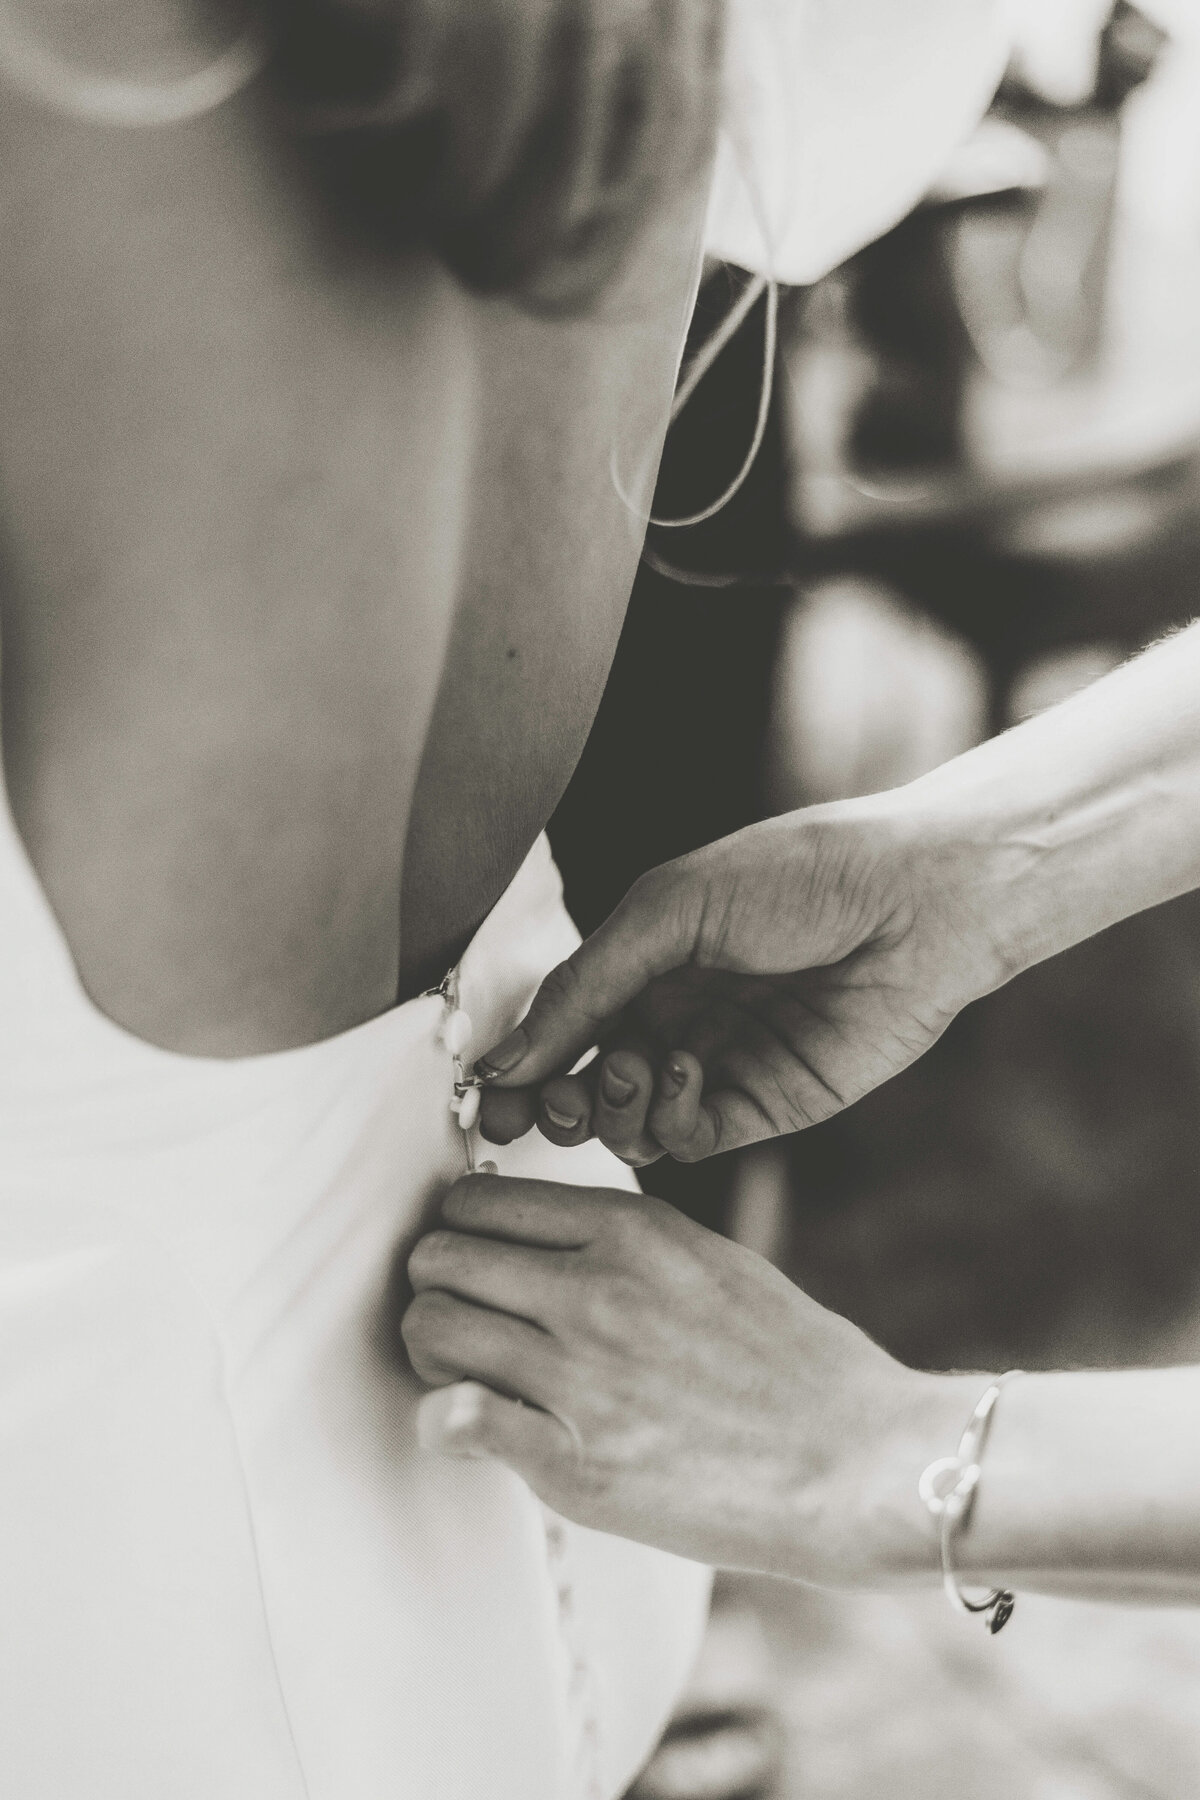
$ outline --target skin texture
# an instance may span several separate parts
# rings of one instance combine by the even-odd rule
[[[6,90],[0,134],[6,253],[0,268],[0,506],[3,510],[4,756],[15,817],[88,991],[101,1010],[138,1035],[177,1051],[233,1057],[317,1040],[371,1017],[441,976],[514,873],[564,788],[594,713],[627,603],[698,264],[704,180],[674,190],[584,317],[538,317],[510,300],[469,295],[417,239],[346,232],[308,151],[261,85],[209,116],[163,131],[126,131],[74,121]],[[50,8],[25,20],[84,66],[137,78],[194,67],[200,49],[174,9],[133,0],[98,14],[82,43]],[[152,54],[127,51],[148,11],[159,24]]]

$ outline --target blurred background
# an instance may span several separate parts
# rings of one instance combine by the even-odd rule
[[[768,441],[747,485],[705,526],[652,532],[615,669],[586,754],[551,828],[571,907],[586,932],[642,870],[766,814],[898,784],[1075,690],[1200,609],[1200,7],[1195,0],[1018,0],[1018,49],[989,116],[907,221],[815,287],[785,294]],[[926,1059],[839,1118],[787,1142],[689,1169],[657,1165],[645,1185],[763,1253],[905,1360],[924,1367],[1112,1365],[1200,1360],[1200,898],[1193,895],[1113,929],[968,1010]],[[643,1800],[1193,1800],[1200,1792],[1200,1617],[1025,1599],[998,1641],[951,1614],[940,1595],[861,1598],[726,1579],[690,1708],[641,1782]],[[655,512],[680,515],[708,503],[739,466],[753,429],[764,352],[761,304],[703,382],[668,441]],[[692,344],[708,337],[745,285],[738,270],[713,267],[703,287]]]

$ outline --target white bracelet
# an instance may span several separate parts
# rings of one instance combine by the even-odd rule
[[[1004,1385],[1023,1372],[1012,1369],[999,1377],[984,1393],[972,1413],[954,1456],[940,1458],[929,1464],[920,1477],[918,1489],[921,1500],[939,1524],[939,1539],[944,1591],[951,1604],[962,1613],[984,1615],[987,1630],[993,1635],[1000,1631],[1012,1615],[1016,1597],[1007,1588],[993,1588],[980,1600],[971,1600],[962,1592],[953,1565],[954,1538],[968,1525],[982,1471],[981,1464],[995,1404]]]

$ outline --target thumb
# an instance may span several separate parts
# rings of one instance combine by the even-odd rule
[[[460,1458],[493,1458],[504,1462],[536,1488],[539,1472],[561,1456],[568,1443],[567,1429],[551,1414],[502,1395],[476,1381],[462,1381],[426,1394],[417,1407],[417,1434],[421,1448]]]
[[[479,1076],[500,1086],[527,1086],[568,1068],[601,1039],[605,1030],[652,979],[689,961],[696,939],[695,921],[701,913],[699,884],[669,864],[640,878],[603,925],[545,978],[521,1024],[475,1064]]]

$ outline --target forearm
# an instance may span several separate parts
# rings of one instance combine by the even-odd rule
[[[975,922],[995,946],[994,970],[997,982],[1125,917],[1200,885],[1200,626],[1192,626],[1055,708],[948,763],[890,797],[966,870]]]
[[[1087,1371],[1023,1376],[1006,1387],[997,1405],[973,1512],[956,1545],[955,1564],[964,1585],[1004,1585],[1015,1590],[1143,1604],[1200,1604],[1200,1367],[1111,1373]],[[894,1582],[928,1581],[938,1575],[937,1528],[915,1492],[920,1469],[939,1456],[952,1454],[971,1409],[988,1382],[986,1376],[929,1377],[900,1453],[893,1448],[873,1512],[883,1564]]]
[[[1038,1591],[1087,1593],[1096,1598],[1200,1601],[1200,1368],[1111,1373],[1087,1372],[1027,1376],[1007,1388],[998,1407],[977,1506],[961,1548],[964,1567],[985,1577],[991,1569],[1009,1585]]]

